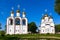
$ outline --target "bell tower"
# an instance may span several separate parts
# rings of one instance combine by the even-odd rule
[[[12,6],[11,16],[8,18],[7,19],[7,27],[6,34],[10,34],[10,35],[14,34],[14,11]]]
[[[25,18],[26,12],[23,11],[22,14],[22,25],[23,29],[22,30],[22,34],[27,34],[28,32],[28,23],[27,25],[28,22],[26,16]],[[25,9],[24,8],[24,10],[25,10]]]

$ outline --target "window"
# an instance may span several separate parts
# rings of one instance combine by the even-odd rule
[[[10,31],[11,33],[11,28]]]
[[[21,19],[17,18],[15,20],[15,25],[20,25],[20,20]]]
[[[44,33],[44,30],[43,31]]]
[[[22,21],[22,25],[26,25],[26,20],[24,18]]]
[[[53,29],[52,32],[54,31]]]
[[[13,25],[13,19],[9,19],[9,25]]]
[[[22,31],[25,32],[25,30]]]

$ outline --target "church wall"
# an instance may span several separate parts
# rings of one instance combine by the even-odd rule
[[[55,27],[54,24],[53,19],[48,16],[45,15],[43,18],[45,19],[42,19],[41,23],[40,32],[41,34],[48,33],[53,33],[54,35],[55,31]]]
[[[15,19],[18,18],[20,19],[20,24],[19,25],[15,25],[15,34],[22,34],[22,26],[21,22],[22,24],[21,17],[15,17]]]

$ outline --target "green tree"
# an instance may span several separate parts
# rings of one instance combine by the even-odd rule
[[[35,22],[32,22],[28,24],[28,31],[33,32],[31,33],[36,33],[37,26],[36,26]]]
[[[1,31],[1,36],[4,36],[5,35],[5,31]]]
[[[55,3],[54,8],[56,12],[60,15],[60,0],[55,0]]]
[[[0,29],[2,29],[1,24],[0,22]]]
[[[5,24],[5,31],[6,33],[6,28],[7,26]]]
[[[59,25],[55,25],[55,30],[56,32],[60,32],[60,23]]]

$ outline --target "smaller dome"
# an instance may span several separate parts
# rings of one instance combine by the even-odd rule
[[[11,11],[12,14],[14,14],[14,11]]]
[[[25,12],[21,12],[25,15],[27,13]]]
[[[18,13],[20,13],[20,10],[15,11]]]
[[[45,14],[44,17],[48,17],[48,14]]]
[[[49,16],[49,19],[53,18],[51,17],[53,16]]]

